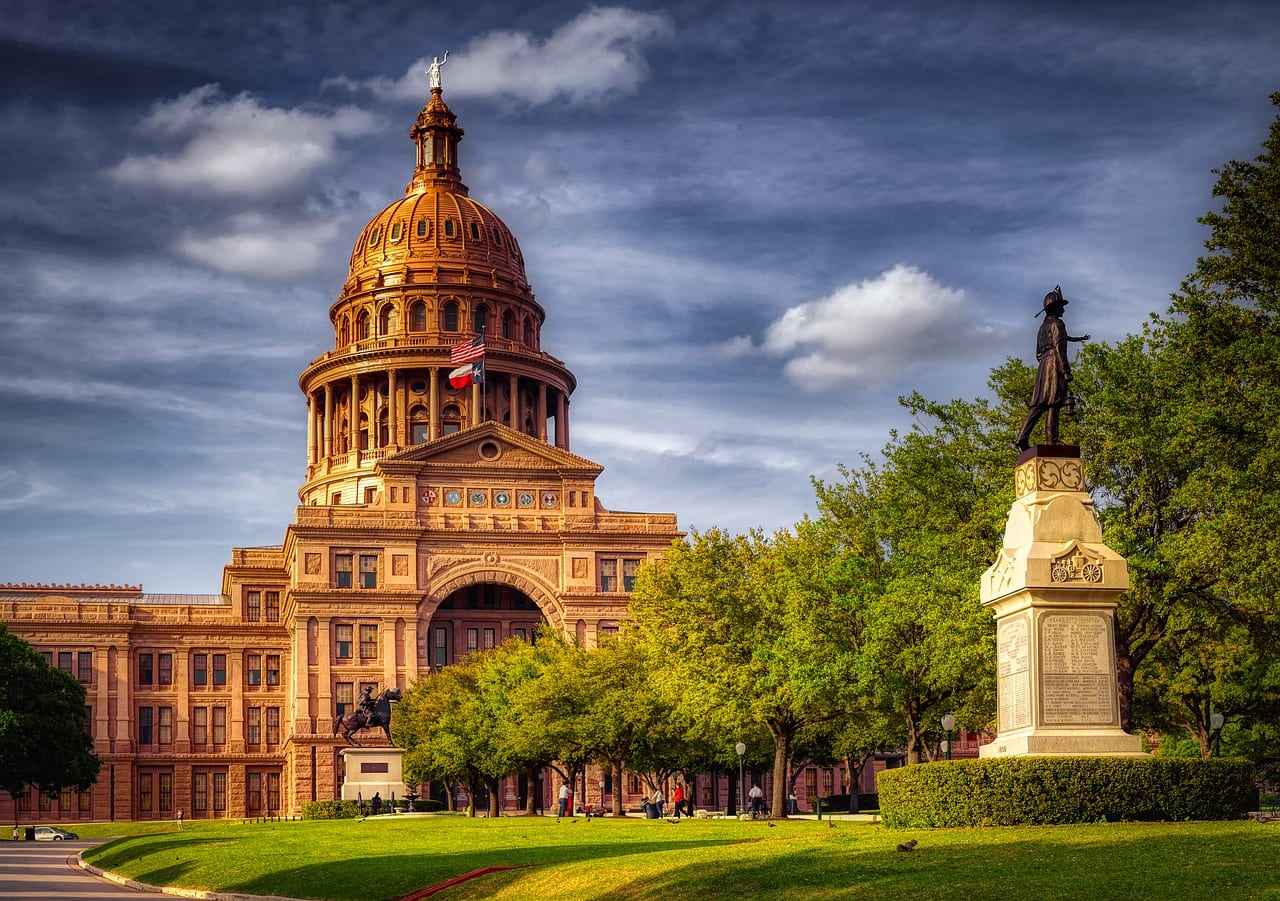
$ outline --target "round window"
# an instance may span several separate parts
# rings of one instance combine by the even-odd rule
[[[411,391],[416,394],[422,394],[426,392],[427,388],[427,383],[422,380],[413,381],[410,386]]]
[[[479,455],[482,459],[490,461],[497,460],[501,455],[501,449],[497,442],[489,440],[481,443],[478,448]]]

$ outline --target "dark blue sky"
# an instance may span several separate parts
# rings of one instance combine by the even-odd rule
[[[808,480],[881,445],[889,428],[906,424],[894,398],[916,386],[938,397],[981,393],[988,369],[1010,354],[1028,355],[1040,296],[1059,281],[1071,300],[1072,330],[1116,338],[1162,307],[1200,251],[1214,165],[1258,152],[1280,82],[1280,19],[1273,4],[894,4],[701,3],[586,7],[578,4],[194,4],[167,2],[20,4],[0,17],[0,300],[7,329],[0,369],[0,580],[140,581],[153,591],[214,591],[231,544],[277,544],[291,515],[304,463],[305,418],[295,375],[332,340],[326,314],[343,276],[351,240],[368,217],[401,192],[413,162],[406,130],[426,94],[420,59],[450,49],[445,94],[464,128],[463,178],[519,235],[535,290],[548,312],[543,344],[576,371],[574,449],[606,465],[600,496],[611,508],[677,511],[684,526],[783,526],[812,507]]]

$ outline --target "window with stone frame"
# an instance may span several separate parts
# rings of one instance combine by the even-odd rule
[[[77,655],[77,678],[80,683],[91,683],[93,679],[93,656],[92,652],[86,651],[80,651]]]
[[[261,776],[259,772],[251,771],[246,774],[246,809],[248,813],[255,814],[261,812],[262,802]]]
[[[216,814],[226,811],[226,772],[215,772],[213,775],[213,809]]]
[[[193,655],[193,662],[192,673],[193,685],[197,687],[203,687],[207,685],[208,681],[208,655],[203,653],[198,653]]]
[[[173,680],[173,657],[172,653],[161,653],[157,655],[157,679],[158,685],[165,686],[171,685]]]
[[[280,683],[280,655],[276,654],[270,654],[265,656],[266,664],[266,684],[270,687],[278,686]]]
[[[74,675],[74,654],[70,651],[60,651],[58,654],[58,668],[69,674]]]
[[[270,772],[266,774],[266,807],[269,812],[279,811],[280,807],[280,774],[277,772]]]
[[[449,332],[457,332],[459,329],[459,307],[456,301],[448,301],[442,308],[442,331]]]
[[[280,591],[267,591],[264,593],[266,602],[265,613],[265,618],[267,622],[278,622],[280,617]]]
[[[153,655],[150,653],[140,653],[138,656],[138,684],[141,686],[151,686],[154,680],[153,667]]]
[[[335,655],[340,660],[348,660],[352,658],[353,626],[348,623],[340,623],[334,625],[335,647]]]
[[[211,744],[218,746],[226,745],[226,706],[215,706],[211,708],[212,729]]]
[[[482,647],[486,650],[493,649],[496,645],[496,629],[492,627],[484,627],[482,635]]]
[[[196,814],[206,813],[208,809],[208,793],[209,773],[196,770],[193,774],[193,809]]]
[[[213,654],[213,686],[225,686],[227,683],[227,659],[225,654]]]
[[[469,654],[474,652],[478,649],[479,643],[479,630],[476,628],[468,628],[466,631],[466,649]]]
[[[163,745],[173,744],[173,720],[174,708],[165,706],[157,708],[158,731],[158,744]]]
[[[159,798],[159,812],[163,813],[170,812],[173,807],[173,799],[172,784],[173,776],[171,772],[163,772],[158,774]]]
[[[420,300],[416,300],[410,304],[408,321],[409,325],[409,331],[414,332],[422,332],[426,331],[427,325],[427,313],[426,304]]]
[[[278,746],[280,742],[280,707],[266,707],[266,744],[270,747]]]
[[[441,625],[432,628],[432,650],[431,655],[432,665],[438,669],[448,665],[449,645],[449,630],[447,626]]]
[[[149,812],[152,810],[153,798],[153,777],[151,773],[139,773],[139,810],[145,812]]]
[[[337,554],[335,557],[335,587],[340,588],[349,588],[353,587],[353,577],[352,573],[353,563],[353,554]]]
[[[261,615],[261,591],[246,591],[245,596],[245,607],[244,612],[246,621],[251,622],[256,622],[260,621]]]
[[[140,746],[149,746],[153,744],[153,708],[148,706],[138,708],[137,738]]]
[[[246,660],[246,683],[249,687],[256,688],[261,685],[262,677],[262,658],[260,654],[248,654]]]
[[[353,683],[349,682],[338,682],[335,686],[334,698],[335,704],[335,715],[341,717],[352,711],[354,702]]]
[[[362,554],[360,557],[360,587],[366,589],[377,589],[378,581],[377,567],[378,559],[377,555],[369,554]]]
[[[360,656],[362,660],[367,660],[377,658],[377,652],[378,626],[373,624],[361,624],[359,628],[359,642]]]
[[[84,791],[78,792],[78,810],[80,814],[92,813],[92,789]]]
[[[203,747],[208,744],[209,735],[208,728],[208,707],[202,706],[192,707],[192,745]]]
[[[245,730],[246,736],[246,744],[255,747],[261,743],[261,708],[255,706],[246,708]]]
[[[635,579],[640,561],[639,557],[626,557],[602,556],[597,560],[599,589],[603,593],[629,592],[634,589]]]
[[[599,590],[602,592],[613,592],[617,590],[617,570],[618,562],[616,558],[601,558],[598,565],[599,575]]]

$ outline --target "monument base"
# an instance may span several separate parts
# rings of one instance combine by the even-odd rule
[[[383,801],[388,803],[394,798],[403,799],[409,790],[403,779],[402,759],[404,751],[397,748],[353,748],[340,750],[344,765],[344,776],[341,788],[341,799],[369,801],[377,792]]]
[[[1140,737],[1115,729],[1074,729],[1059,731],[1042,729],[1040,730],[1002,734],[991,742],[979,748],[979,757],[984,758],[1023,756],[1113,756],[1136,757],[1148,756],[1142,749]]]

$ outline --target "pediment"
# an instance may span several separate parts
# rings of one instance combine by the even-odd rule
[[[458,468],[539,470],[577,473],[594,477],[604,468],[592,461],[524,434],[498,422],[486,422],[476,426],[403,451],[382,461],[381,468],[388,473],[438,467]]]

